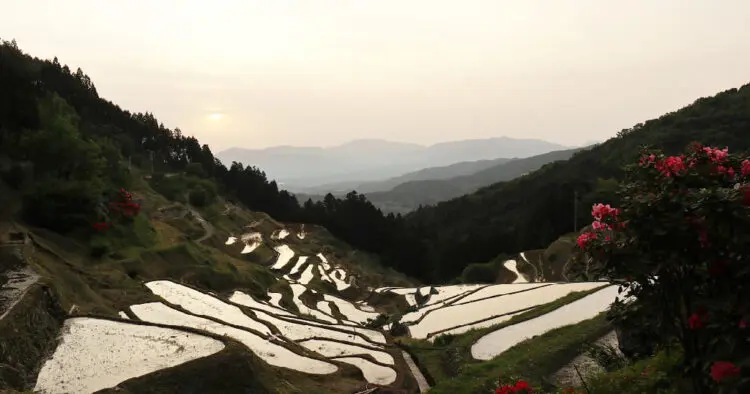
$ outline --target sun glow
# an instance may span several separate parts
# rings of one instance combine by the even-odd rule
[[[220,113],[213,113],[207,116],[211,120],[217,121],[222,119],[224,115]]]

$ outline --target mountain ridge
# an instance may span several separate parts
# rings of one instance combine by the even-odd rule
[[[437,143],[432,145],[422,145],[375,139],[356,140],[331,147],[273,147],[258,149],[230,148],[217,153],[217,157],[226,163],[251,161],[269,176],[284,184],[290,190],[301,191],[305,188],[334,183],[380,181],[429,167],[446,166],[465,161],[490,160],[502,157],[525,157],[565,148],[561,145],[537,139],[515,139],[508,137],[471,139]]]
[[[576,152],[590,147],[572,149],[550,152],[526,158],[502,159],[491,160],[482,162],[471,162],[480,167],[489,166],[465,175],[439,177],[435,176],[431,179],[423,179],[409,180],[395,185],[389,190],[368,192],[366,188],[352,189],[365,195],[368,200],[385,212],[404,214],[416,209],[420,206],[433,205],[466,194],[470,194],[483,187],[499,182],[510,180],[536,170],[552,162],[568,159]],[[298,193],[294,195],[303,200],[310,199],[314,201],[320,201],[324,199],[324,195],[317,194]],[[437,172],[447,167],[434,167],[419,171]],[[376,187],[387,183],[372,182],[363,186]],[[335,192],[334,196],[342,197],[347,192]]]

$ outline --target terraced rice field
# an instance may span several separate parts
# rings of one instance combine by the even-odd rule
[[[173,329],[90,318],[71,318],[65,322],[63,338],[52,357],[46,361],[40,370],[34,390],[52,394],[61,393],[89,393],[114,386],[123,381],[213,354],[223,349],[225,345],[220,341],[204,336]]]
[[[277,290],[268,292],[269,301],[258,299],[238,289],[223,296],[168,280],[150,281],[143,285],[162,301],[131,305],[128,312],[136,318],[124,321],[82,318],[68,319],[62,340],[54,354],[43,366],[36,387],[48,393],[87,392],[112,387],[125,380],[219,352],[226,345],[217,339],[223,336],[234,339],[271,366],[313,375],[335,374],[345,364],[359,368],[366,382],[387,385],[397,382],[400,373],[408,373],[402,353],[390,345],[389,335],[362,326],[378,316],[380,311],[363,301],[352,301],[339,294],[323,294],[307,287],[315,279],[333,284],[339,292],[352,287],[352,275],[342,266],[330,262],[321,252],[310,256],[298,255],[288,244],[274,247],[279,256],[268,268],[277,274],[277,281],[289,288],[298,312],[281,307],[282,294]],[[527,283],[519,273],[517,283],[494,285],[425,286],[412,288],[384,287],[368,291],[394,294],[417,310],[402,315],[411,337],[432,340],[443,333],[459,334],[475,328],[486,328],[505,322],[515,315],[556,300],[574,291],[588,291],[606,284],[601,282],[581,283]],[[526,338],[558,327],[587,319],[606,309],[616,296],[616,289],[611,286],[540,317],[494,331],[481,338],[472,349],[473,357],[483,360],[493,358]],[[238,238],[228,237],[227,245],[239,242],[252,245],[263,241],[260,233],[247,233]],[[286,230],[277,230],[269,238],[280,241],[291,233]],[[505,266],[515,272],[515,260]],[[121,310],[120,317],[127,320],[129,316]],[[173,328],[158,327],[152,324],[166,325]]]

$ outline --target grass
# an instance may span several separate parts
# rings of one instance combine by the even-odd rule
[[[612,329],[604,316],[604,313],[594,318],[577,324],[559,328],[546,333],[538,337],[520,343],[493,360],[479,363],[469,363],[459,366],[458,373],[452,378],[440,380],[429,392],[433,394],[474,393],[488,393],[493,391],[499,378],[514,376],[522,377],[536,387],[550,385],[547,381],[547,377],[556,371],[581,352],[582,346],[599,338]]]
[[[687,383],[680,378],[682,363],[682,353],[680,349],[670,349],[661,351],[652,357],[638,361],[633,364],[612,372],[604,373],[596,376],[586,382],[591,394],[607,394],[611,393],[634,394],[647,393],[670,394],[684,394],[692,391]]]
[[[472,330],[456,336],[439,336],[435,338],[434,345],[427,341],[407,338],[401,339],[401,343],[405,345],[418,361],[423,370],[437,383],[450,380],[458,375],[463,369],[480,362],[473,360],[470,353],[471,346],[480,338],[486,334],[508,326],[520,323],[548,313],[554,310],[584,297],[601,289],[602,287],[583,292],[573,292],[552,302],[540,306],[515,316],[509,320],[491,327]]]

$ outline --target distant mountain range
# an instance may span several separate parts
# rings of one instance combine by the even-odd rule
[[[227,164],[236,161],[263,169],[269,178],[277,180],[285,189],[296,192],[315,193],[350,190],[366,182],[387,180],[385,184],[367,190],[387,190],[389,185],[395,186],[403,181],[422,180],[431,175],[409,175],[416,170],[437,167],[452,167],[437,172],[455,171],[455,175],[465,175],[498,163],[480,163],[484,161],[502,158],[523,158],[569,147],[537,139],[515,139],[507,137],[464,140],[434,144],[429,146],[373,139],[356,140],[342,145],[331,147],[301,147],[283,146],[260,149],[230,148],[215,155]],[[401,181],[388,179],[403,176]]]
[[[352,189],[362,193],[375,205],[385,212],[407,213],[423,205],[430,205],[476,191],[481,188],[498,182],[507,181],[536,170],[552,162],[569,159],[575,153],[586,148],[577,148],[550,152],[526,158],[500,159],[459,163],[449,166],[428,168],[384,181],[365,183],[354,188],[331,193],[340,198]],[[297,199],[303,201],[309,198],[315,201],[323,200],[324,194],[310,194],[296,193]],[[419,179],[420,176],[429,176],[433,179],[425,178]],[[390,190],[377,189],[390,187]],[[455,173],[464,173],[456,177]]]

